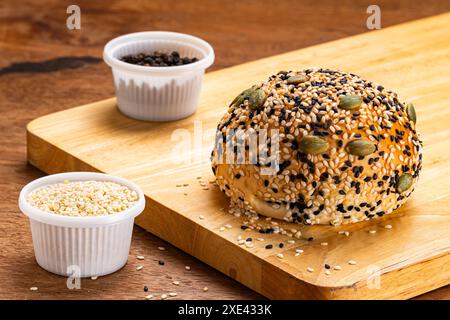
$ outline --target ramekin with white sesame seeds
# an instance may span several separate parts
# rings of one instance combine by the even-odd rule
[[[69,172],[46,176],[31,182],[24,187],[19,196],[19,206],[22,212],[29,218],[36,261],[43,269],[56,274],[66,276],[89,277],[106,275],[114,272],[123,267],[127,262],[135,217],[141,213],[145,206],[145,198],[141,189],[135,184],[125,179],[107,174],[88,172]]]

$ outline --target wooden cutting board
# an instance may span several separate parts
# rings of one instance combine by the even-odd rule
[[[267,297],[277,299],[296,298],[347,299],[409,298],[450,283],[450,76],[450,14],[445,14],[256,61],[206,74],[198,112],[189,118],[172,123],[151,123],[131,120],[117,111],[114,98],[48,115],[32,121],[27,128],[29,162],[47,173],[84,170],[105,172],[131,179],[142,187],[147,197],[146,211],[137,219],[137,224]],[[228,104],[239,92],[269,75],[285,69],[302,69],[310,66],[339,69],[359,74],[399,93],[400,97],[415,104],[418,115],[418,129],[424,142],[424,167],[417,187],[411,199],[393,215],[377,220],[341,227],[322,226],[302,227],[282,223],[287,228],[300,228],[305,238],[289,244],[285,235],[261,235],[253,230],[241,230],[244,219],[228,214],[228,200],[212,182],[213,178],[208,158],[215,126]],[[192,139],[190,147],[183,150],[175,147],[182,136]],[[253,238],[253,248],[238,244],[237,237]],[[325,275],[324,263],[342,268]],[[349,236],[339,235],[338,231],[349,231]],[[305,250],[301,255],[295,256],[296,249]],[[273,250],[265,249],[266,244],[273,244]],[[349,265],[348,260],[355,260],[357,265]],[[393,229],[384,228],[389,223]],[[276,257],[281,252],[285,258]],[[283,241],[284,248],[277,247]],[[315,272],[307,272],[309,266]],[[313,241],[305,240],[312,235]]]

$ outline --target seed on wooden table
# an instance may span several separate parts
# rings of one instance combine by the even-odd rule
[[[92,275],[91,280],[96,280],[99,278],[97,276],[93,276]]]
[[[331,271],[329,270],[325,270],[325,274],[327,275],[331,275]]]
[[[136,270],[139,271],[143,269],[143,268],[142,264],[141,266],[136,267]]]
[[[204,287],[203,290],[205,292],[207,292],[209,290],[208,287]]]
[[[144,260],[145,258],[146,257],[140,255],[136,257],[138,260]]]
[[[384,227],[387,229],[392,229],[392,225],[389,224]]]
[[[369,230],[370,235],[371,234],[374,234],[378,231],[374,230]]]
[[[191,267],[189,266],[185,266],[185,269],[189,271],[191,270]]]
[[[165,250],[165,247],[160,247],[162,246],[158,247],[158,250],[163,251]]]
[[[285,257],[284,256],[282,253],[279,253],[278,252],[277,257],[281,259]]]
[[[174,281],[171,283],[178,286],[180,283],[179,281]]]
[[[333,269],[338,271],[342,269],[341,266],[337,265],[333,267]]]
[[[145,298],[145,299],[149,300],[153,298],[153,295],[149,294],[151,295],[147,295]]]
[[[31,287],[30,290],[33,291],[37,291],[38,289],[38,287]]]
[[[315,271],[314,270],[312,267],[307,267],[307,271],[311,273]]]
[[[329,244],[327,242],[323,242],[322,241],[321,246],[326,246]]]
[[[174,297],[177,296],[177,293],[175,292],[171,292],[168,294],[170,297]]]
[[[167,294],[162,294],[161,297],[162,300],[167,299],[168,295],[167,297]]]
[[[349,259],[348,264],[352,265],[356,265],[357,264],[356,261],[352,260],[350,260]]]

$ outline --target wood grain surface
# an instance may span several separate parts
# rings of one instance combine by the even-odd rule
[[[135,220],[138,225],[196,257],[249,287],[272,299],[341,299],[356,298],[360,299],[409,298],[450,283],[450,269],[441,270],[441,265],[450,265],[450,180],[446,179],[450,172],[450,91],[444,89],[450,86],[445,70],[450,69],[450,13],[436,16],[279,55],[209,73],[205,77],[198,111],[191,117],[178,121],[163,123],[137,121],[124,116],[117,110],[115,98],[40,117],[27,125],[28,159],[34,165],[48,173],[95,170],[124,177],[137,183],[146,195],[146,211]],[[209,158],[217,123],[236,93],[279,71],[306,67],[310,65],[352,71],[398,92],[400,99],[415,103],[419,121],[417,127],[424,144],[424,160],[421,178],[412,198],[392,215],[376,220],[341,227],[325,226],[303,226],[279,222],[285,230],[300,229],[304,237],[288,244],[289,237],[282,235],[261,235],[256,231],[240,229],[247,219],[234,217],[227,212],[229,199],[215,186]],[[190,137],[183,146],[188,154],[180,154],[179,141],[173,137],[180,130]],[[254,241],[251,248],[237,243],[237,237],[263,238],[263,242]],[[342,266],[342,270],[325,275],[325,263]],[[372,273],[375,268],[379,270],[380,287],[374,290]],[[350,238],[339,235],[340,230],[351,231]],[[294,255],[297,248],[305,251],[299,258]],[[348,266],[348,260],[357,260],[357,266]],[[201,123],[201,143],[191,143],[197,141]],[[388,223],[394,227],[391,231],[382,227]],[[267,243],[274,245],[272,250],[264,249]],[[376,234],[370,234],[368,230],[377,230]],[[307,272],[310,266],[316,271]],[[266,228],[272,225],[266,221]],[[281,252],[283,259],[277,257]]]
[[[21,1],[20,5],[12,1],[0,1],[0,49],[2,58],[0,68],[1,151],[0,166],[2,196],[0,200],[0,298],[7,299],[115,299],[141,299],[145,294],[142,289],[146,284],[154,294],[170,291],[173,279],[180,280],[181,286],[176,288],[178,298],[235,299],[262,298],[255,293],[186,254],[138,228],[135,229],[129,264],[122,271],[103,279],[82,281],[82,290],[67,290],[64,278],[51,275],[39,268],[34,261],[28,224],[17,208],[17,197],[22,185],[44,174],[26,164],[25,123],[41,115],[109,97],[114,94],[109,69],[100,61],[103,44],[115,36],[134,31],[163,29],[191,33],[206,39],[215,47],[217,57],[215,69],[367,31],[365,25],[367,3],[363,2],[339,1],[265,1],[264,7],[257,1],[234,2],[228,1],[167,1],[137,2],[121,1],[100,2],[78,1],[82,11],[82,30],[69,31],[65,28],[66,4],[58,1]],[[395,2],[381,1],[383,27],[418,18],[448,11],[450,7],[449,1],[399,1]],[[446,287],[419,297],[426,299],[450,299],[450,288]],[[139,273],[135,272],[136,262],[133,257],[139,254],[145,255],[144,269]],[[29,292],[30,286],[39,286],[38,292]],[[162,252],[156,248],[162,244],[168,249]],[[161,258],[166,262],[163,267],[156,262]],[[188,272],[183,268],[189,264],[192,269]],[[208,293],[201,290],[205,286],[209,287]],[[299,16],[303,32],[299,32]]]

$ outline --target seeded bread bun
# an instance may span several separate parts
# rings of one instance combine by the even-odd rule
[[[220,189],[230,198],[233,212],[254,216],[261,215],[303,224],[328,224],[337,225],[356,222],[389,214],[403,204],[413,191],[421,169],[422,155],[422,146],[415,129],[416,115],[412,104],[406,104],[398,100],[397,94],[351,73],[321,69],[308,69],[300,72],[281,72],[241,93],[232,103],[218,125],[218,138],[211,157],[213,171]],[[267,133],[266,147],[268,154],[264,159],[251,145],[252,132],[261,132],[264,128]],[[237,158],[231,156],[226,152],[244,150]],[[279,164],[272,173],[265,172],[274,162]],[[272,149],[277,140],[278,149]]]

